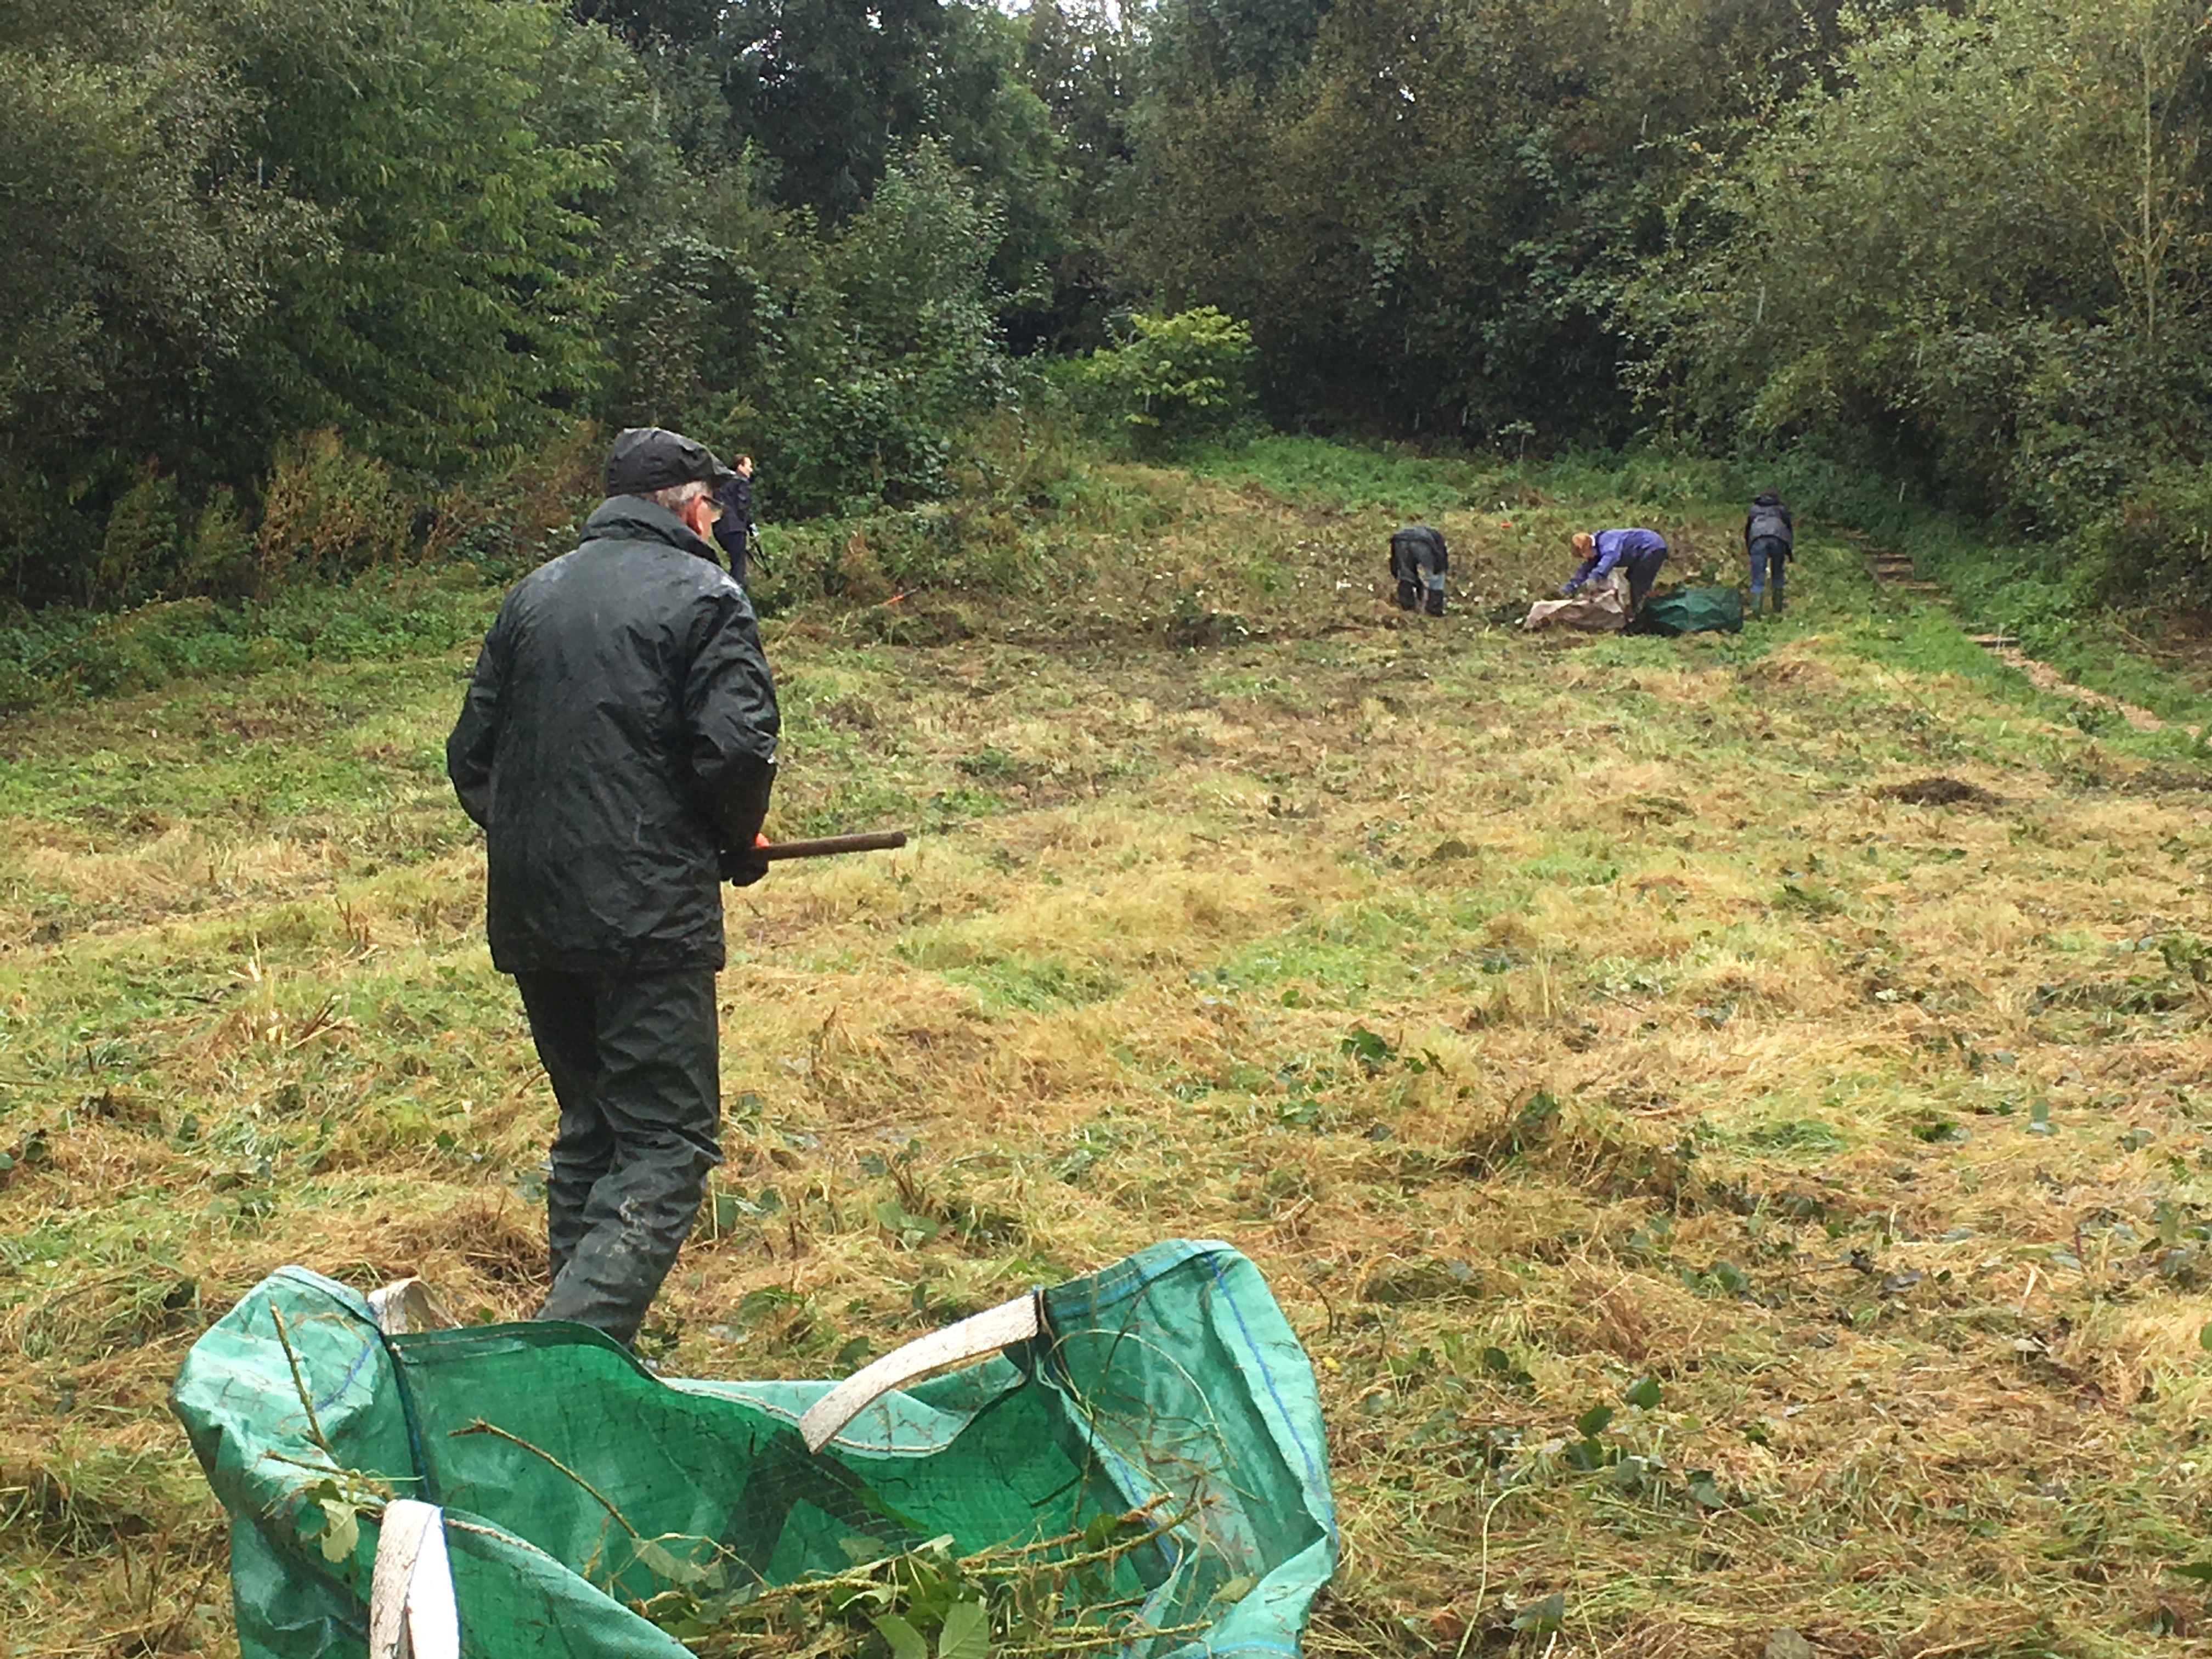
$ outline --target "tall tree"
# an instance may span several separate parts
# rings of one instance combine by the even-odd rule
[[[601,105],[644,97],[643,78],[625,53],[547,7],[477,0],[334,0],[310,8],[254,9],[240,24],[250,85],[263,96],[253,138],[283,169],[289,191],[335,216],[335,257],[295,260],[279,275],[280,301],[248,341],[229,405],[242,428],[268,438],[309,426],[331,425],[392,463],[431,476],[451,476],[488,452],[511,451],[542,434],[554,411],[580,407],[605,373],[593,319],[605,301],[605,250],[587,206],[616,177],[603,125],[564,109],[581,82]],[[567,95],[549,104],[546,88],[566,86]]]
[[[1159,0],[1147,21],[1155,56],[1153,74],[1159,83],[1189,94],[1246,82],[1263,92],[1299,72],[1334,0]]]
[[[731,60],[725,83],[740,131],[777,164],[775,190],[785,205],[811,207],[827,224],[841,223],[864,206],[893,155],[927,131],[933,112],[936,46],[950,27],[942,0],[888,0],[856,5],[846,0],[738,0],[724,15],[720,37]]]
[[[1048,112],[1067,177],[1067,227],[1052,261],[1052,296],[1048,305],[1030,308],[1016,319],[1016,345],[1085,349],[1105,344],[1109,316],[1139,295],[1126,255],[1127,228],[1139,211],[1133,191],[1136,150],[1132,123],[1142,84],[1143,45],[1128,15],[1098,0],[1033,0],[1022,13],[1022,74]]]
[[[1628,435],[1635,418],[1620,375],[1629,348],[1615,317],[1626,283],[1667,246],[1665,206],[1700,148],[1725,150],[1772,82],[1817,64],[1831,15],[1778,0],[1665,0],[1632,8],[1596,0],[1337,0],[1319,20],[1304,68],[1271,90],[1255,76],[1212,88],[1170,82],[1144,106],[1139,128],[1145,210],[1132,222],[1134,258],[1169,306],[1209,302],[1253,321],[1267,400],[1276,416],[1479,435],[1518,426],[1613,441]]]
[[[639,50],[688,52],[714,40],[722,9],[718,0],[571,0],[571,13],[580,23],[606,27]]]
[[[2083,523],[2146,468],[2212,452],[2203,370],[2212,246],[2202,139],[2210,94],[2202,12],[2189,0],[1988,0],[1963,16],[1931,10],[1893,21],[1852,43],[1834,88],[1815,90],[1685,205],[1706,227],[1707,244],[1638,289],[1636,310],[1668,346],[1652,387],[1691,421],[1772,440],[1805,436],[1861,463],[1903,472],[1967,507],[2063,531]]]
[[[887,172],[919,143],[928,142],[996,206],[1001,239],[992,252],[993,275],[1012,303],[1035,307],[1050,295],[1048,263],[1061,252],[1070,211],[1066,183],[1048,108],[1022,77],[1022,27],[993,6],[913,0],[859,7],[833,0],[741,0],[726,12],[721,29],[735,137],[774,164],[769,188],[781,206],[811,211],[823,226],[834,230],[862,210]]]
[[[270,299],[266,268],[289,248],[295,254],[319,248],[323,217],[267,187],[266,172],[242,141],[254,107],[209,15],[200,8],[113,1],[88,7],[15,8],[0,20],[0,210],[9,229],[0,241],[0,577],[22,599],[72,596],[71,560],[98,542],[98,519],[75,509],[102,507],[200,410],[210,372],[231,355]]]

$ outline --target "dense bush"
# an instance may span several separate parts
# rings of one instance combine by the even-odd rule
[[[2148,600],[2177,611],[2212,611],[2212,467],[2178,465],[2143,470],[2081,530],[2075,542],[2075,556],[2068,561],[2065,585],[2069,595],[2084,603],[2127,604]]]
[[[1129,337],[1121,343],[1096,350],[1083,360],[1070,380],[1086,406],[1122,427],[1146,449],[1169,447],[1223,432],[1252,416],[1250,379],[1254,356],[1250,326],[1209,306],[1171,316],[1139,313],[1129,319]]]
[[[994,335],[996,295],[988,270],[1003,224],[1003,210],[975,191],[938,146],[926,141],[883,179],[870,204],[824,248],[817,283],[791,301],[783,350],[769,356],[761,390],[765,410],[757,448],[766,465],[762,493],[768,506],[801,512],[852,507],[871,498],[907,502],[944,494],[952,438],[963,421],[999,403],[1009,382]]]

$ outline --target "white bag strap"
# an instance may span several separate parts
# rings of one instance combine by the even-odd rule
[[[387,1504],[381,1521],[370,1597],[368,1659],[461,1659],[458,1610],[440,1507],[416,1500],[397,1499]]]
[[[1013,1344],[1036,1337],[1042,1328],[1040,1292],[1034,1291],[919,1338],[872,1362],[820,1397],[801,1417],[798,1427],[810,1450],[817,1453],[867,1406],[885,1393],[931,1375],[974,1361]]]
[[[450,1328],[456,1322],[443,1312],[422,1280],[412,1277],[392,1282],[370,1293],[367,1300],[379,1330],[386,1336]]]

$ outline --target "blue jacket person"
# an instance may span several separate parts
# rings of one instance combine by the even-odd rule
[[[1571,544],[1582,561],[1562,590],[1571,596],[1588,582],[1603,580],[1618,567],[1627,575],[1630,586],[1630,609],[1639,606],[1652,587],[1668,552],[1667,542],[1656,532],[1644,528],[1619,528],[1574,534]]]

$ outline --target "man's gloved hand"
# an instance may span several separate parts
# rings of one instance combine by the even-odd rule
[[[744,848],[724,850],[720,859],[720,873],[723,878],[739,887],[748,886],[762,879],[769,871],[769,862],[763,854],[769,843],[764,836],[756,835],[753,844]]]
[[[1570,580],[1563,585],[1560,590],[1563,595],[1571,597],[1577,593],[1582,585],[1578,580]]]

